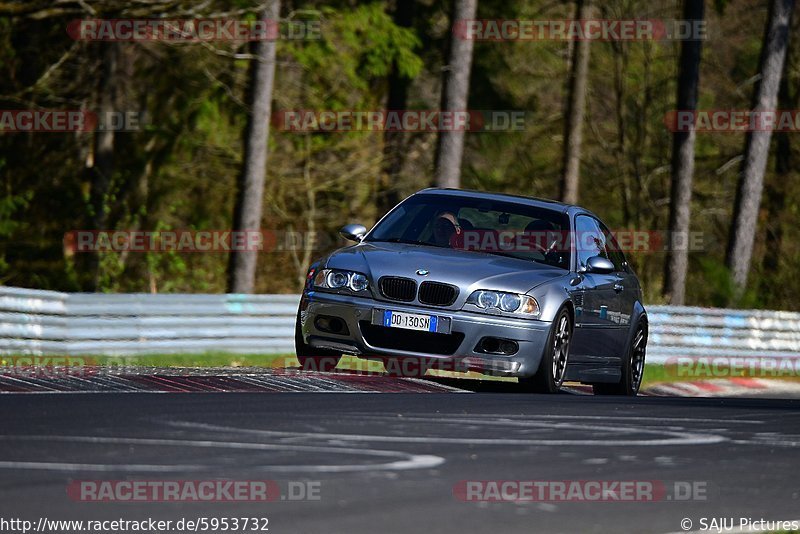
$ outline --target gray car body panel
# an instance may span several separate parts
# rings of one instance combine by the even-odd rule
[[[451,360],[470,358],[514,363],[513,370],[477,369],[490,374],[527,377],[535,374],[545,350],[552,323],[557,313],[565,306],[572,312],[575,324],[566,379],[590,383],[618,381],[634,328],[640,319],[647,320],[639,282],[632,270],[607,274],[578,273],[575,249],[571,250],[570,269],[566,270],[534,262],[485,253],[405,244],[369,241],[370,232],[361,243],[339,249],[312,265],[314,269],[328,268],[355,271],[368,275],[369,289],[358,296],[346,291],[332,292],[305,288],[302,307],[306,307],[301,332],[305,342],[314,347],[333,349],[365,357],[402,357]],[[362,334],[360,321],[368,321],[374,309],[442,316],[452,319],[451,330],[466,336],[453,356],[389,349],[370,345]],[[384,298],[378,289],[378,280],[384,276],[397,276],[415,279],[418,284],[426,280],[446,283],[459,287],[458,296],[451,306],[425,306],[418,301],[400,302]],[[465,308],[467,297],[479,289],[503,291],[530,295],[536,299],[542,309],[539,317],[534,319],[482,313]],[[416,194],[461,196],[514,203],[558,211],[569,216],[571,230],[575,230],[575,218],[583,214],[601,220],[595,214],[582,208],[551,201],[509,195],[446,189],[427,189]],[[513,356],[489,355],[475,351],[477,343],[486,335],[519,342],[519,351]],[[312,319],[319,314],[339,317],[346,322],[350,335],[335,335],[317,330]],[[416,273],[421,269],[428,271],[425,276]]]

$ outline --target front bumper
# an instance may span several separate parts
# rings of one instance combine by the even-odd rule
[[[304,341],[312,347],[333,350],[366,358],[417,358],[436,363],[441,369],[472,370],[492,375],[529,377],[536,373],[544,351],[551,324],[544,321],[499,317],[469,312],[383,301],[361,297],[312,291],[304,294],[301,306],[301,325]],[[434,334],[379,326],[374,318],[386,309],[401,312],[439,316],[441,325],[449,322],[449,334],[440,333]],[[519,348],[513,355],[488,354],[477,349],[484,338],[496,338],[516,342]],[[337,334],[320,330],[317,323],[320,318],[340,318],[346,325],[346,332]]]

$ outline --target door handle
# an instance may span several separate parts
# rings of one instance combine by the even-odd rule
[[[623,284],[617,283],[613,286],[614,291],[618,293],[622,291],[624,288]]]

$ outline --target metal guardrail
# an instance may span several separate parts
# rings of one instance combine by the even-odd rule
[[[121,294],[65,293],[0,286],[0,354],[59,355],[130,355],[154,353],[193,353],[211,351],[239,353],[293,353],[294,323],[300,295],[275,295]],[[649,306],[650,335],[648,346],[648,361],[659,364],[676,357],[714,356],[774,358],[800,357],[800,313],[776,311],[711,309],[693,307]]]
[[[650,327],[647,359],[652,362],[662,362],[675,357],[713,357],[718,356],[752,358],[771,358],[800,357],[800,313],[781,311],[757,310],[744,310],[667,306],[648,306],[647,310]]]
[[[0,287],[0,354],[103,355],[123,355],[220,351],[236,353],[290,353],[294,351],[294,324],[300,295],[272,295],[128,294],[65,293],[7,287]]]

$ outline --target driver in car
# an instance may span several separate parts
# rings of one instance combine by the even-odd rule
[[[446,211],[439,214],[434,222],[433,229],[433,241],[435,245],[445,247],[458,248],[459,239],[462,234],[462,228],[456,216],[451,212]]]
[[[528,224],[525,229],[525,233],[528,237],[531,249],[542,254],[544,261],[549,264],[558,264],[563,263],[564,259],[559,248],[560,241],[558,232],[552,223],[546,220],[540,219]]]

